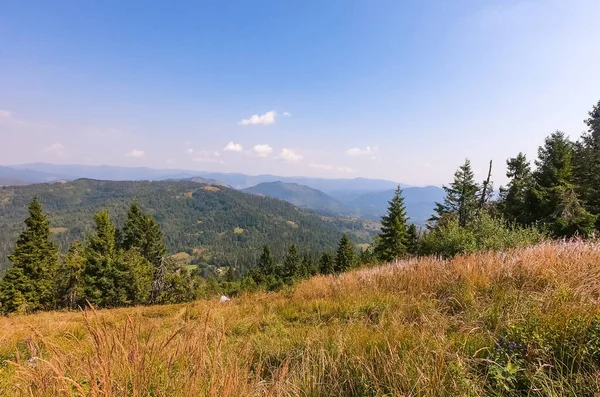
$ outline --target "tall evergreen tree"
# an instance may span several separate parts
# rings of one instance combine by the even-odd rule
[[[87,244],[85,251],[86,263],[84,274],[84,291],[87,300],[94,305],[99,306],[117,306],[122,302],[126,300],[126,294],[118,288],[117,281],[123,278],[118,265],[118,248],[116,245],[116,228],[106,211],[101,211],[94,216],[95,226],[95,232],[88,237]]]
[[[519,153],[516,157],[507,160],[507,170],[506,175],[510,180],[506,188],[501,187],[500,191],[499,210],[506,220],[523,225],[530,223],[532,218],[527,208],[528,196],[531,191],[533,183],[533,179],[529,162],[523,153]]]
[[[398,186],[393,197],[389,202],[388,211],[386,215],[382,217],[381,224],[381,230],[380,239],[376,252],[377,256],[380,260],[388,262],[407,255],[407,215],[401,188]]]
[[[587,210],[596,216],[600,215],[600,100],[589,113],[589,117],[585,121],[588,131],[582,135],[581,139],[576,145],[576,153],[574,165],[575,179],[578,186],[578,191]],[[600,217],[597,217],[596,229],[600,229]]]
[[[274,261],[272,257],[270,248],[267,244],[263,247],[263,251],[259,259],[258,266],[257,265],[259,275],[263,278],[267,276],[273,276],[275,273],[275,266]],[[262,280],[254,280],[259,284]]]
[[[13,265],[6,273],[4,277],[0,282],[0,310],[5,313],[19,310],[24,311],[46,310],[54,307],[55,287],[54,283],[56,271],[58,267],[58,249],[50,239],[50,224],[43,212],[42,207],[36,196],[29,205],[29,216],[25,221],[26,228],[20,235],[12,254],[8,256]]]
[[[56,282],[57,294],[57,301],[59,306],[64,306],[69,308],[73,308],[85,305],[84,298],[83,276],[85,271],[86,259],[82,251],[82,247],[80,243],[75,241],[71,246],[68,252],[64,257],[62,262],[57,272]]]
[[[354,247],[353,246],[346,234],[344,234],[341,239],[338,246],[335,259],[334,266],[334,273],[340,273],[348,270],[354,265],[355,257]]]
[[[140,254],[156,267],[160,265],[161,260],[166,254],[166,249],[161,228],[151,215],[143,213],[137,202],[133,202],[128,212],[126,221],[123,228],[123,249],[126,250],[133,248],[139,249]]]
[[[299,276],[301,261],[297,249],[296,244],[291,244],[286,255],[284,259],[283,268],[283,278],[289,282]]]
[[[442,186],[446,194],[443,204],[437,202],[435,210],[436,214],[429,220],[436,223],[443,218],[445,214],[451,214],[456,216],[461,227],[463,227],[475,217],[478,209],[478,193],[481,187],[474,181],[474,174],[472,170],[470,160],[466,159],[464,163],[455,173],[453,182],[448,186]]]
[[[319,269],[320,273],[325,275],[334,273],[335,266],[334,265],[334,259],[330,253],[326,252],[324,252],[321,257],[319,261]]]
[[[416,225],[410,224],[407,229],[407,236],[406,243],[407,253],[411,255],[416,255],[418,252],[419,241],[420,237]]]
[[[558,237],[567,236],[578,234],[585,236],[592,233],[596,217],[585,210],[576,194],[574,182],[573,163],[574,145],[562,132],[558,131],[546,138],[544,145],[538,149],[538,158],[536,162],[537,168],[533,175],[535,183],[529,204],[529,210],[532,214],[536,214],[537,219],[548,225],[554,235]]]

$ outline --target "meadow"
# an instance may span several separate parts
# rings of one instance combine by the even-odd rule
[[[317,276],[277,293],[250,293],[221,304],[217,298],[185,304],[68,312],[50,312],[0,317],[0,396],[421,396],[592,396],[600,394],[600,244],[577,241],[553,242],[503,252],[462,255],[448,260],[426,257],[360,269],[336,276]]]

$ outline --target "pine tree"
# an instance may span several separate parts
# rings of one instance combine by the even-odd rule
[[[600,215],[600,100],[589,113],[589,117],[585,122],[588,127],[588,131],[582,135],[581,139],[576,145],[576,153],[574,165],[575,180],[578,186],[578,192],[587,210],[596,216]],[[600,229],[600,217],[597,217],[596,229]]]
[[[529,162],[523,153],[519,153],[516,158],[511,158],[507,160],[507,169],[506,176],[511,180],[506,188],[500,188],[500,199],[498,205],[500,212],[506,220],[522,225],[530,224],[532,217],[528,212],[527,204],[533,183],[533,179]]]
[[[350,269],[354,264],[355,257],[354,248],[352,244],[345,233],[340,240],[336,254],[334,265],[334,272],[339,273],[344,272]]]
[[[0,282],[0,310],[5,313],[16,311],[31,311],[52,309],[55,299],[55,287],[54,283],[56,271],[58,267],[58,249],[50,239],[50,224],[43,212],[42,207],[36,196],[29,205],[29,216],[25,221],[26,228],[21,234],[12,254],[7,257],[13,265],[6,273],[4,277]]]
[[[146,304],[150,301],[150,297],[155,267],[135,248],[126,251],[118,253],[117,262],[118,277],[114,281],[115,289],[120,292],[118,295],[120,300],[114,303],[115,306],[132,305]]]
[[[389,262],[407,255],[407,215],[401,188],[398,186],[392,199],[389,203],[388,211],[387,215],[383,216],[381,222],[381,231],[379,244],[377,246],[377,257],[382,261]]]
[[[270,246],[266,245],[263,247],[263,251],[261,255],[257,266],[260,279],[254,281],[258,283],[262,282],[263,279],[268,276],[274,276],[275,272],[275,267],[273,259],[271,255]]]
[[[418,251],[420,237],[417,228],[414,224],[410,224],[407,229],[407,234],[406,243],[407,253],[411,255],[417,255]]]
[[[98,306],[119,306],[121,302],[126,301],[126,294],[120,291],[116,283],[117,279],[123,277],[119,270],[118,259],[118,249],[116,246],[116,228],[106,211],[101,211],[94,216],[95,224],[95,232],[88,237],[87,245],[85,250],[86,264],[84,274],[84,290],[86,298],[91,304]]]
[[[163,234],[161,228],[152,216],[143,213],[137,202],[133,202],[128,212],[126,221],[122,231],[123,239],[123,249],[126,250],[133,248],[138,248],[142,256],[143,256],[157,268],[160,264],[161,260],[166,254],[166,247],[163,240]]]
[[[64,306],[69,308],[73,308],[85,305],[84,298],[83,277],[86,263],[86,259],[83,255],[83,248],[76,240],[71,246],[68,252],[65,256],[57,272],[56,282],[57,294],[57,302],[59,306]]]
[[[480,190],[480,186],[475,182],[470,160],[466,159],[463,165],[461,165],[454,175],[454,179],[450,186],[442,186],[446,194],[443,204],[437,203],[435,209],[436,215],[430,218],[430,222],[437,222],[443,219],[445,214],[452,214],[456,216],[461,227],[466,226],[476,215],[478,208],[478,199],[477,195]]]
[[[325,275],[334,273],[334,259],[331,254],[327,253],[329,252],[324,252],[321,257],[319,261],[319,269],[320,273]]]
[[[557,131],[546,138],[544,146],[538,148],[538,158],[536,162],[537,168],[533,175],[535,182],[528,205],[530,213],[535,214],[537,219],[548,225],[556,237],[570,236],[576,233],[586,236],[592,232],[596,220],[596,216],[587,212],[581,203],[575,191],[573,165],[574,144],[561,132]]]
[[[298,277],[300,269],[301,264],[299,255],[297,249],[296,244],[291,244],[286,255],[284,259],[283,268],[283,278],[289,283],[294,279]]]

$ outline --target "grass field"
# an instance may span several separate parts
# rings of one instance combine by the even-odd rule
[[[600,394],[600,245],[577,243],[553,243],[502,253],[473,254],[448,261],[426,258],[355,271],[336,277],[314,277],[285,292],[249,294],[222,304],[215,299],[191,304],[77,312],[56,312],[0,318],[0,396],[421,396],[481,396],[486,395],[551,396],[592,396]]]

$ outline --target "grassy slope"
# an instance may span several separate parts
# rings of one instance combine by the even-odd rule
[[[138,396],[349,395],[481,396],[490,394],[509,395],[508,389],[519,387],[531,395],[556,395],[591,396],[599,392],[597,317],[600,313],[597,300],[600,295],[600,245],[553,243],[506,253],[466,255],[447,262],[430,258],[352,272],[338,277],[315,277],[300,284],[293,290],[276,294],[254,293],[223,304],[215,300],[184,305],[107,310],[90,313],[48,313],[0,318],[0,358],[16,364],[0,363],[0,396],[41,395],[47,396],[76,395],[75,390],[94,396]]]

